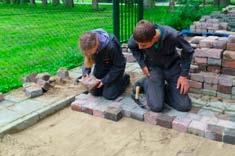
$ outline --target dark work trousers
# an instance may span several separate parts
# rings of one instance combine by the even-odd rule
[[[159,67],[156,67],[150,68],[150,75],[149,77],[145,77],[141,79],[136,82],[135,86],[137,85],[143,88],[144,92],[145,92],[148,106],[150,107],[152,111],[159,112],[163,110],[164,102],[165,102],[177,110],[185,112],[190,110],[192,106],[191,100],[188,95],[189,94],[182,95],[184,94],[180,94],[180,90],[178,89],[177,88],[177,81],[180,75],[180,63],[179,61],[174,64],[174,65],[167,69],[163,69]]]
[[[115,99],[123,93],[130,82],[130,76],[126,74],[119,76],[116,80],[111,83],[107,85],[104,84],[101,88],[97,88],[91,91],[92,95],[97,96],[102,96],[106,98],[106,99],[113,100]],[[105,71],[96,70],[96,67],[94,70],[94,76],[99,79],[103,78],[105,76],[107,72]]]

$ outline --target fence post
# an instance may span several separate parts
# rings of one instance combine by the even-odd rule
[[[138,20],[142,20],[144,17],[144,9],[143,0],[138,0],[139,5],[138,3],[139,7],[139,11]]]
[[[119,0],[113,0],[113,32],[115,36],[116,36],[119,41],[120,39],[120,28],[119,13]]]

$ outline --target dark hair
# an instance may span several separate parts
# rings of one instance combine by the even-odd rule
[[[142,43],[146,42],[150,42],[156,33],[154,25],[150,22],[146,20],[142,20],[138,22],[133,34],[133,37],[135,41]]]
[[[80,40],[80,47],[82,51],[85,51],[94,48],[97,43],[97,37],[96,33],[92,32],[87,32],[85,33],[81,36],[79,42]]]

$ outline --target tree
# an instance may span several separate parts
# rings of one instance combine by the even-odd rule
[[[52,5],[59,5],[60,4],[60,0],[52,0]]]
[[[144,0],[144,8],[153,8],[155,5],[155,0]]]
[[[35,0],[30,0],[30,4],[33,5],[35,5],[35,3],[36,5]]]
[[[98,0],[92,0],[92,6],[93,10],[98,10]]]
[[[47,3],[47,0],[42,0],[42,5],[47,5],[48,1]]]
[[[74,1],[72,0],[64,0],[64,5],[67,7],[74,7]]]

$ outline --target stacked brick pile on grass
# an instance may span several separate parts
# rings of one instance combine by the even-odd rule
[[[60,68],[57,72],[57,76],[50,76],[50,74],[48,73],[34,73],[24,77],[23,80],[23,89],[26,95],[27,96],[31,98],[32,98],[43,95],[44,92],[46,92],[57,83],[58,84],[65,82],[64,80],[69,78],[69,74],[68,70],[64,68]]]
[[[191,43],[195,48],[195,52],[193,58],[193,66],[195,68],[190,70],[190,91],[194,93],[204,94],[212,96],[216,96],[228,99],[235,99],[235,41],[235,36],[231,35],[227,38],[223,37],[218,37],[214,36],[206,37],[196,36],[191,39]]]

